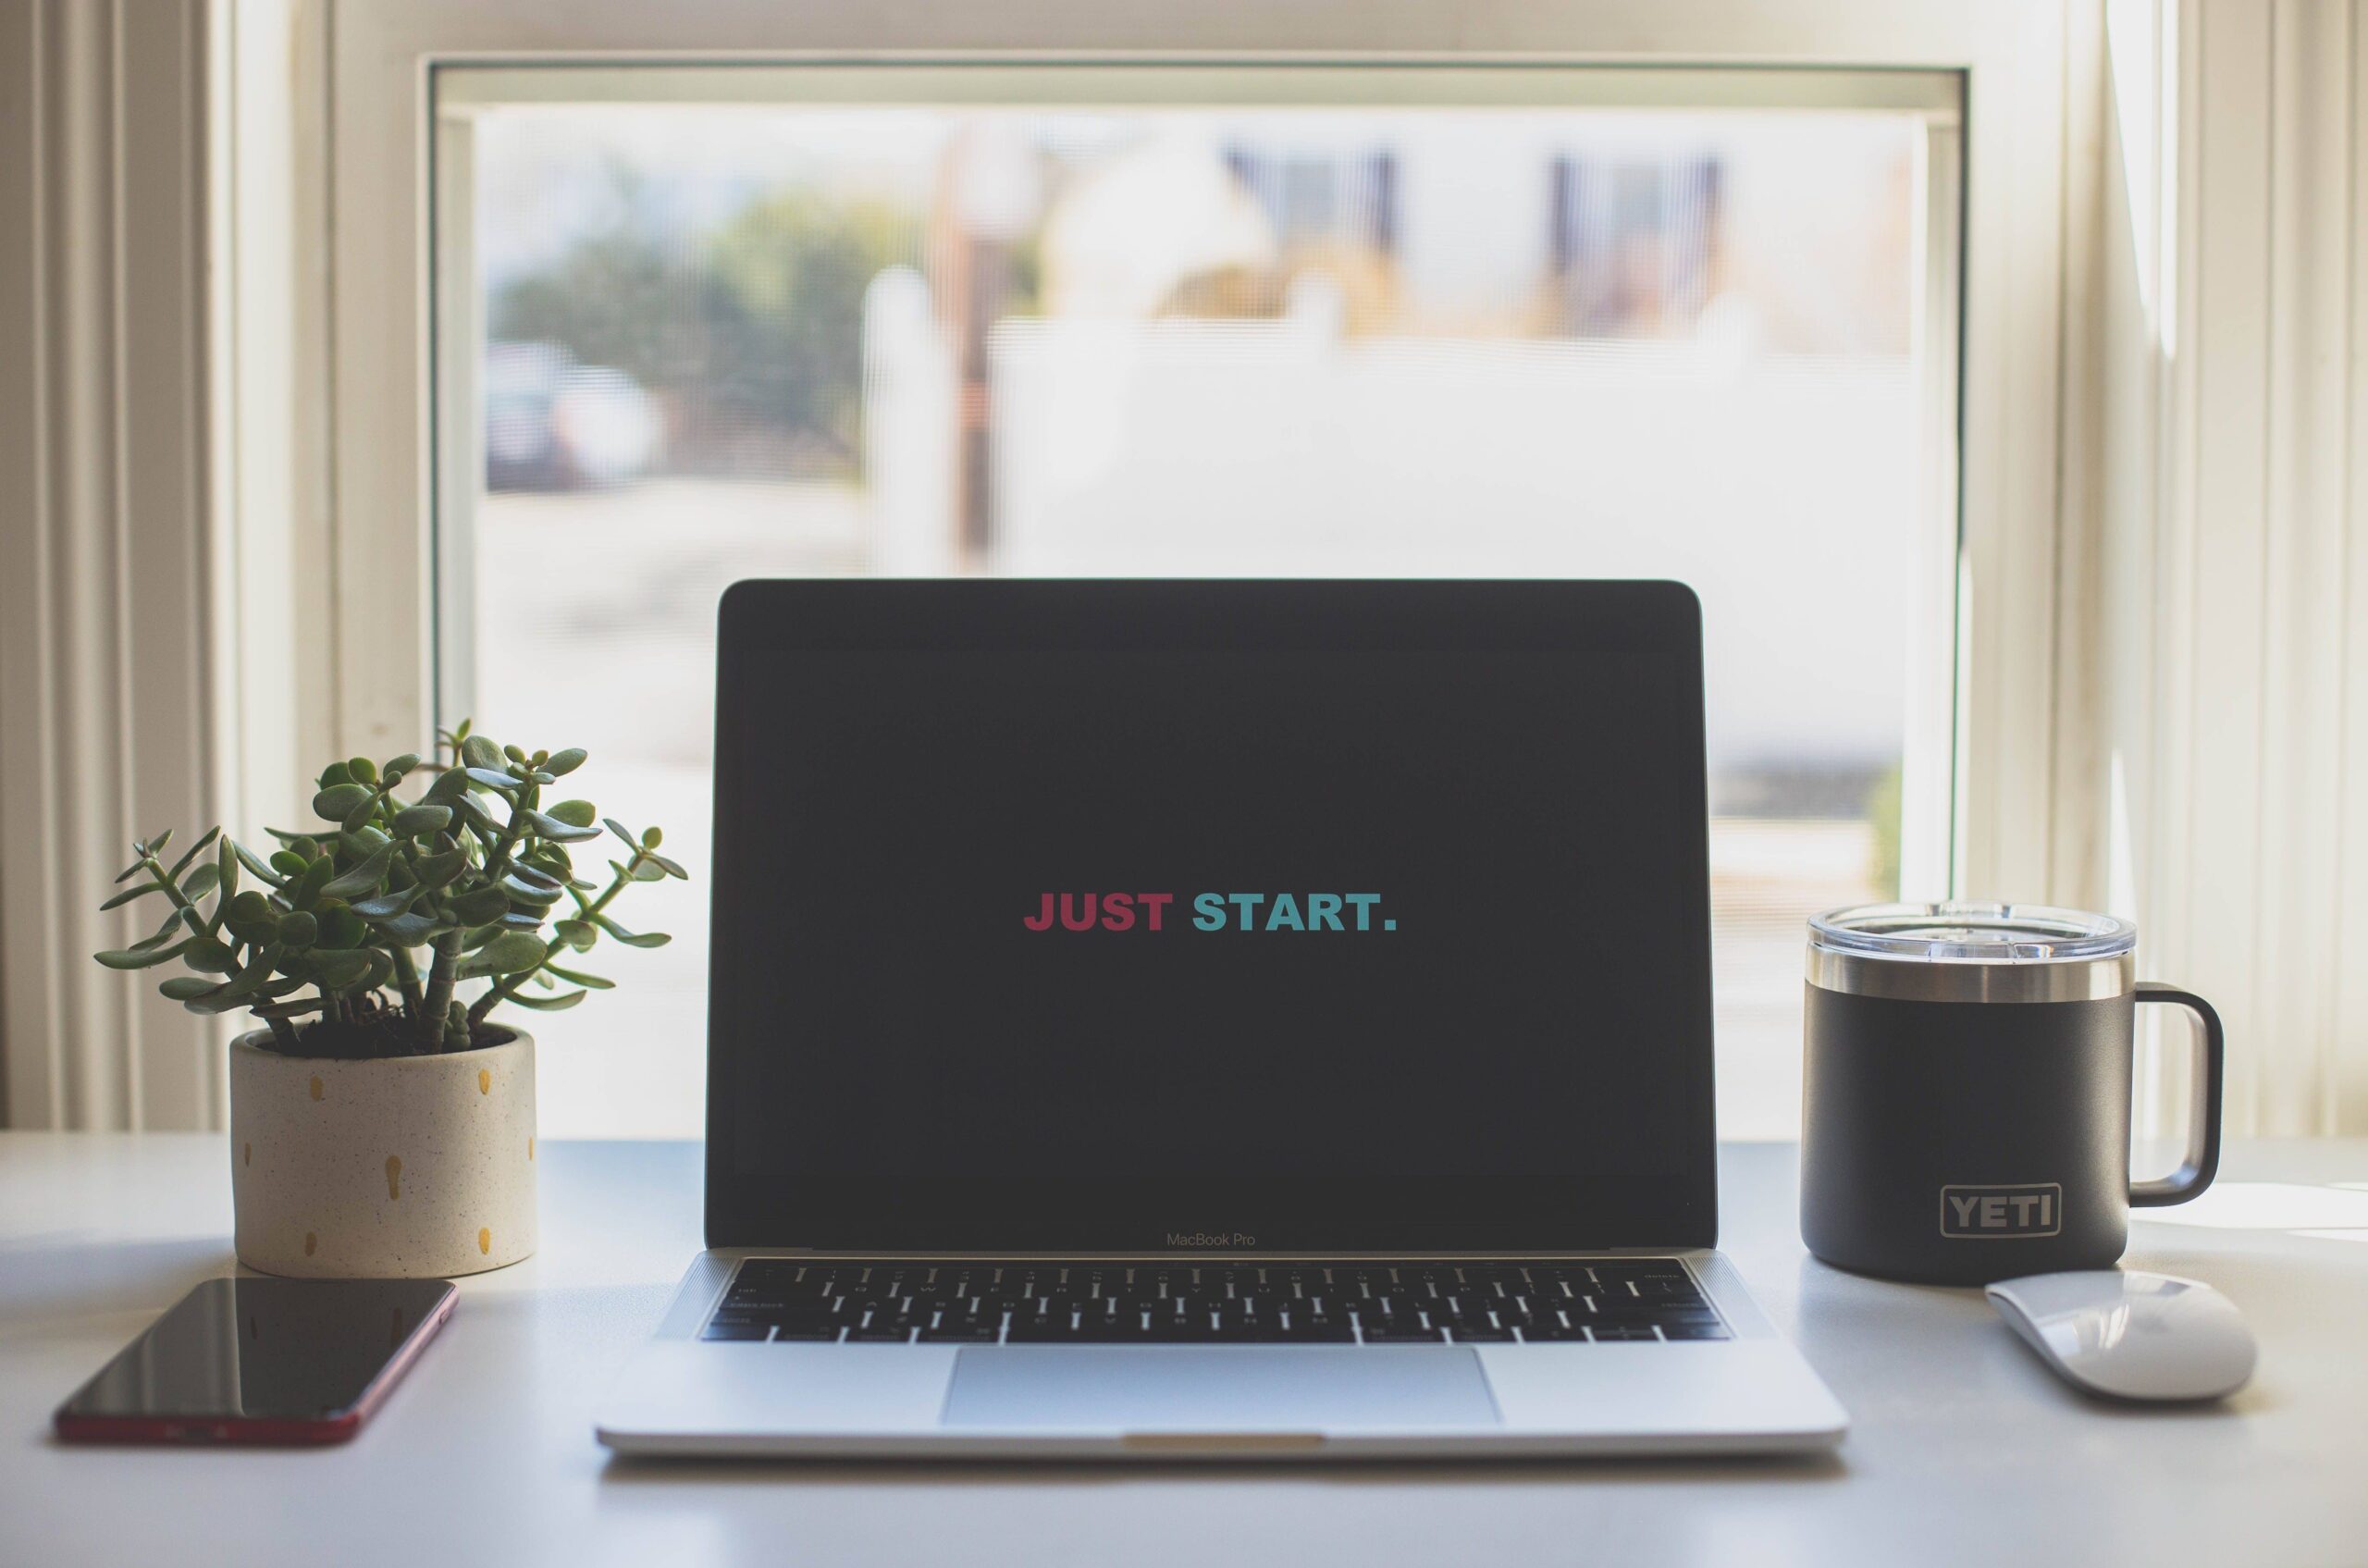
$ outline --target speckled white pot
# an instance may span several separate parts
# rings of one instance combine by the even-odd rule
[[[290,1056],[266,1048],[267,1031],[242,1035],[230,1046],[230,1139],[239,1261],[271,1274],[303,1277],[450,1277],[505,1266],[532,1253],[536,1246],[535,1056],[532,1037],[515,1031],[507,1043],[458,1053],[361,1060]]]

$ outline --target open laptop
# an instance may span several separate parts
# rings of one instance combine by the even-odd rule
[[[706,1241],[664,1319],[599,1411],[600,1440],[631,1453],[1375,1457],[1762,1451],[1832,1444],[1845,1414],[1717,1253],[1700,613],[1690,591],[1667,582],[742,582],[721,609]]]

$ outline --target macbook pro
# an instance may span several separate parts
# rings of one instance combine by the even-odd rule
[[[758,581],[734,586],[721,609],[705,1228],[708,1248],[598,1413],[600,1440],[633,1453],[1320,1458],[1773,1451],[1832,1445],[1845,1416],[1718,1253],[1701,625],[1692,593],[1667,582]]]

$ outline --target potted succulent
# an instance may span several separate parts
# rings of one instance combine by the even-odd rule
[[[160,896],[170,910],[152,936],[96,959],[120,970],[182,964],[160,992],[200,1015],[246,1008],[264,1025],[232,1043],[229,1079],[237,1251],[241,1263],[271,1273],[307,1276],[447,1276],[502,1266],[536,1247],[534,1041],[489,1015],[503,1006],[554,1012],[612,982],[572,966],[603,939],[649,948],[669,938],[625,930],[609,910],[628,885],[687,874],[661,853],[659,828],[634,834],[582,799],[543,799],[586,755],[498,746],[465,723],[440,736],[436,757],[332,762],[320,775],[312,810],[327,825],[311,831],[268,830],[278,846],[262,856],[212,830],[167,865],[169,832],[140,843],[106,908]],[[607,832],[623,843],[604,883],[578,874],[574,851]]]

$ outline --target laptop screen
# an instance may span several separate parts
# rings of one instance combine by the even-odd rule
[[[1650,615],[1551,613],[1553,584],[1509,586],[1526,613],[1494,628],[1449,603],[1486,610],[1494,585],[904,585],[987,607],[969,636],[941,619],[900,637],[890,612],[857,636],[757,638],[727,652],[719,811],[715,1023],[734,1185],[790,1192],[820,1245],[875,1245],[866,1225],[914,1246],[1346,1248],[1458,1234],[1541,1244],[1548,1215],[1567,1225],[1664,1211],[1707,1160],[1708,1004],[1699,652],[1673,651]],[[1139,599],[1142,619],[1034,617],[1028,611],[1097,592]],[[1289,613],[1292,588],[1315,602],[1377,607],[1331,618]]]

